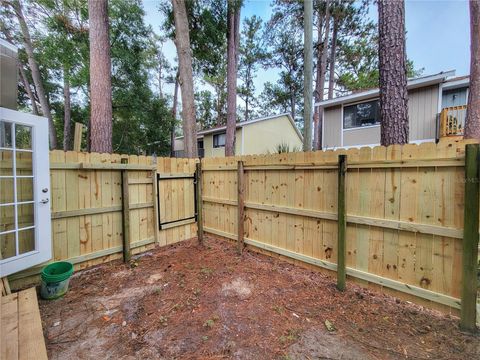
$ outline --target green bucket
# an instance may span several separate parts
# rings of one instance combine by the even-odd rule
[[[68,262],[55,262],[48,265],[42,270],[41,275],[42,282],[41,289],[41,296],[43,299],[50,300],[58,298],[64,295],[68,290],[69,281],[74,269],[72,264]]]

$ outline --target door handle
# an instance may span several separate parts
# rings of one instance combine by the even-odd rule
[[[49,201],[49,199],[47,198],[43,199],[40,201],[40,203],[45,204],[47,204]]]

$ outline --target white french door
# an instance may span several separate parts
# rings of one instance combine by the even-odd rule
[[[6,276],[50,260],[52,251],[51,240],[50,200],[48,119],[4,108],[0,108],[0,277]]]

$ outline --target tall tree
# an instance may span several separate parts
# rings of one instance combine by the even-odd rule
[[[312,151],[312,99],[313,62],[313,0],[304,0],[304,64],[305,62],[304,71],[304,128],[303,151]]]
[[[324,12],[322,12],[322,9],[318,9],[318,19],[317,30],[318,34],[317,59],[316,71],[315,94],[315,101],[318,102],[323,100],[324,96],[325,83],[327,67],[328,46],[330,33],[330,8],[329,0],[325,1]],[[323,110],[317,106],[314,113],[314,138],[313,145],[314,149],[318,150],[322,148]]]
[[[265,61],[265,66],[279,69],[279,77],[274,87],[269,83],[265,84],[263,100],[267,100],[267,103],[263,103],[261,107],[270,108],[268,102],[277,103],[283,103],[284,99],[284,95],[288,95],[289,111],[293,119],[303,123],[302,113],[303,105],[303,29],[302,22],[295,16],[289,16],[302,11],[303,5],[299,2],[285,2],[279,1],[271,18],[265,28],[264,40],[268,47],[268,55]],[[269,97],[272,95],[280,97],[276,99]]]
[[[333,29],[332,36],[330,53],[329,58],[329,69],[328,92],[328,99],[332,99],[334,94],[335,72],[336,55],[337,49],[338,24],[338,20],[334,18],[333,23]]]
[[[239,87],[239,96],[245,102],[244,116],[243,121],[247,121],[251,118],[255,105],[255,93],[254,78],[259,65],[265,60],[266,54],[260,32],[262,27],[262,19],[256,15],[245,19],[243,23],[243,27],[241,37],[239,53],[239,79],[241,80],[241,84]]]
[[[173,120],[170,132],[170,155],[171,157],[175,157],[175,122],[177,118],[178,97],[179,81],[179,76],[178,69],[175,76],[174,85],[174,92],[173,96],[172,109],[171,111]]]
[[[182,98],[182,112],[183,124],[184,144],[185,156],[192,158],[198,156],[197,147],[196,122],[194,96],[192,61],[191,55],[189,29],[187,14],[184,0],[172,0],[175,26],[175,42],[177,49],[179,68],[179,75]]]
[[[56,130],[53,121],[52,115],[45,90],[39,66],[35,57],[33,45],[31,38],[29,29],[25,18],[20,0],[14,0],[9,3],[13,8],[19,23],[24,47],[28,57],[28,62],[36,91],[38,96],[43,115],[48,118],[49,128],[49,136],[50,148],[54,149],[57,148],[57,139]],[[7,3],[6,1],[2,1],[2,3]]]
[[[227,112],[227,124],[226,131],[225,154],[227,156],[233,156],[235,153],[235,132],[236,134],[237,105],[236,101],[237,97],[237,72],[238,54],[240,34],[239,32],[240,22],[241,1],[237,0],[228,0],[227,11],[228,24],[227,29]]]
[[[470,64],[470,85],[468,99],[467,114],[465,126],[465,138],[471,138],[480,139],[480,0],[470,0],[470,26],[471,44],[470,49],[471,53]]]
[[[39,114],[35,96],[26,73],[20,60],[21,59],[17,59],[17,67],[19,71],[20,80],[27,95],[31,103],[33,115],[37,115]],[[0,28],[6,39],[6,40],[12,44],[16,43],[15,42],[10,30],[7,26],[4,21],[0,20]]]
[[[221,0],[197,0],[185,2],[189,28],[190,46],[192,57],[193,74],[196,79],[213,87],[215,98],[215,116],[217,125],[225,125],[227,114],[227,58],[225,55],[227,51],[227,36],[225,36],[227,29],[227,1]],[[166,20],[163,26],[169,37],[173,39],[175,38],[173,10],[169,2],[163,2],[159,9],[166,15]]]
[[[63,147],[64,151],[71,150],[71,144],[72,146],[71,137],[71,102],[70,85],[70,81],[69,77],[68,70],[64,68],[63,74],[64,80],[64,85],[63,89],[64,97],[64,128],[63,143]]]
[[[90,61],[90,98],[91,106],[90,129],[90,150],[94,152],[101,152],[112,153],[112,98],[110,45],[109,34],[108,0],[88,0],[89,19]]]
[[[405,7],[404,0],[391,1],[387,0],[378,0],[379,22],[379,77],[380,99],[381,129],[381,144],[385,146],[396,144],[404,144],[408,143],[409,138],[408,106],[407,79],[407,66],[405,46]]]

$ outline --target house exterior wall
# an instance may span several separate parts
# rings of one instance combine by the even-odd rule
[[[410,141],[432,140],[436,138],[437,116],[439,109],[439,85],[435,85],[426,87],[414,89],[409,91],[409,135]],[[374,145],[380,143],[380,125],[343,130],[343,106],[347,106],[351,104],[344,104],[329,108],[324,109],[324,144],[326,148],[349,146]],[[372,98],[364,101],[374,100],[375,97]]]
[[[213,148],[213,138],[214,134],[205,134],[204,137],[204,157],[225,157],[225,147]],[[235,153],[239,155],[241,154],[242,132],[241,128],[236,130],[236,134]]]
[[[343,119],[342,106],[338,106],[334,107],[325,109],[323,119],[324,122],[323,127],[323,147],[326,148],[338,147],[342,146],[342,126]]]
[[[274,153],[278,144],[285,143],[289,145],[290,151],[294,148],[302,148],[302,141],[295,129],[287,116],[282,116],[276,118],[247,125],[243,128],[245,137],[243,145],[243,155]]]
[[[183,138],[179,139],[175,139],[174,142],[174,150],[176,151],[180,151],[184,150],[184,143]]]
[[[18,73],[17,66],[17,51],[14,51],[12,47],[5,45],[0,42],[0,107],[16,110],[17,106]]]
[[[235,155],[246,155],[272,153],[276,151],[277,145],[284,143],[288,144],[291,151],[295,148],[301,149],[302,145],[302,140],[300,135],[290,121],[289,117],[285,115],[283,116],[278,116],[247,124],[236,130]],[[215,133],[203,134],[204,157],[225,157],[225,147],[213,148],[213,136],[226,131],[222,130]],[[180,151],[184,149],[183,138],[181,139],[176,139],[174,147],[175,151]]]
[[[343,135],[343,146],[368,145],[380,143],[380,126],[371,126],[373,127],[360,128],[356,128],[352,129],[344,130]]]
[[[409,103],[408,101],[409,111],[410,141],[433,139],[436,139],[437,115],[439,112],[439,87],[439,85],[416,89],[409,92]]]

